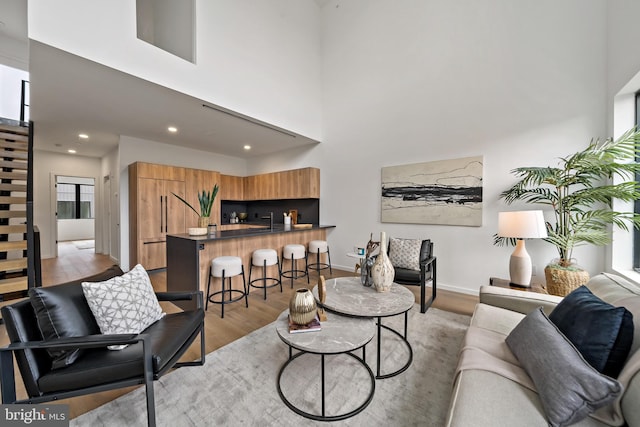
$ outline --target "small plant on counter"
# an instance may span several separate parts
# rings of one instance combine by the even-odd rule
[[[198,198],[200,206],[201,212],[199,213],[192,205],[179,195],[171,193],[180,200],[198,215],[198,216],[207,218],[210,217],[211,211],[213,204],[218,192],[219,188],[218,184],[216,184],[211,191],[204,192],[205,190],[198,194]]]

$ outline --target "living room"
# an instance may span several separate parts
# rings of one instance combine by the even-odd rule
[[[320,222],[337,225],[328,235],[334,265],[351,270],[354,262],[346,254],[383,230],[394,236],[432,239],[439,262],[439,286],[443,289],[473,295],[494,276],[508,278],[508,257],[512,249],[492,245],[500,211],[522,208],[505,205],[498,195],[514,180],[510,170],[520,166],[552,164],[557,158],[583,149],[591,139],[618,135],[633,125],[633,114],[624,106],[640,85],[633,82],[640,69],[640,56],[634,46],[639,34],[635,20],[640,4],[623,0],[519,1],[437,1],[405,2],[355,0],[246,2],[221,1],[197,3],[197,64],[171,57],[135,38],[135,3],[90,2],[30,0],[28,13],[31,54],[27,51],[23,64],[38,63],[41,71],[32,75],[33,92],[47,75],[38,53],[72,55],[207,101],[320,142],[257,157],[235,157],[154,140],[118,133],[118,146],[99,158],[35,149],[35,222],[41,229],[43,258],[55,256],[50,198],[50,174],[93,176],[99,186],[108,175],[114,191],[98,207],[111,206],[114,218],[97,217],[96,252],[107,253],[126,270],[129,266],[127,165],[139,161],[215,170],[239,176],[305,167],[321,168]],[[380,172],[382,167],[465,157],[483,156],[483,207],[481,227],[382,223],[380,219]],[[580,246],[574,255],[592,276],[602,271],[614,271],[632,276],[631,245],[623,235],[611,247]],[[542,268],[556,255],[552,246],[536,240],[527,243],[537,278],[542,279]],[[0,47],[0,61],[11,55]],[[73,102],[73,92],[65,102]]]
[[[346,253],[383,229],[390,235],[430,237],[436,243],[436,253],[444,260],[441,269],[441,288],[473,293],[492,276],[506,276],[508,248],[495,247],[490,243],[497,228],[497,212],[508,209],[497,196],[511,179],[510,170],[518,166],[551,164],[555,159],[584,147],[591,138],[611,136],[614,129],[614,99],[640,69],[630,47],[632,25],[625,25],[634,4],[595,1],[570,3],[512,4],[485,2],[453,6],[440,2],[410,4],[341,2],[290,4],[286,2],[258,8],[261,25],[222,25],[222,15],[202,5],[197,16],[208,16],[206,27],[214,40],[224,39],[228,49],[240,49],[235,40],[262,38],[278,42],[278,61],[253,44],[241,47],[245,55],[225,57],[226,78],[217,71],[216,86],[202,84],[202,97],[229,108],[316,139],[323,142],[262,157],[236,158],[120,135],[118,148],[99,159],[50,152],[36,153],[36,224],[41,228],[44,258],[54,254],[50,228],[49,179],[50,172],[94,176],[99,185],[108,174],[112,177],[114,219],[111,228],[114,259],[126,263],[128,247],[126,166],[136,160],[200,168],[214,166],[223,173],[243,175],[312,166],[322,169],[320,221],[338,226],[330,236],[336,265],[351,266]],[[482,227],[467,227],[380,223],[380,168],[386,166],[457,158],[482,154],[484,163]],[[158,55],[156,49],[141,42],[134,53],[126,48],[129,36],[115,35],[135,8],[132,4],[119,11],[107,3],[77,6],[72,16],[43,2],[31,2],[29,7],[34,63],[41,43],[49,43],[103,64],[117,52],[109,66],[128,72],[145,51],[156,75],[141,76],[151,80],[168,80],[163,73],[184,66],[184,60]],[[608,248],[581,247],[575,257],[593,274],[612,267]],[[528,246],[538,275],[553,255],[553,247],[534,240]],[[110,23],[93,26],[92,38],[76,22],[105,14],[109,8]],[[258,65],[264,63],[274,84],[265,89]],[[224,2],[218,4],[236,15],[251,7]],[[290,32],[304,30],[305,37],[286,44],[281,41]],[[100,252],[105,227],[98,227],[96,251]],[[239,69],[256,74],[237,83]],[[175,90],[193,80],[178,78],[172,85]],[[205,66],[208,48],[202,50],[197,68]],[[236,99],[228,87],[241,86]],[[285,12],[290,19],[280,22],[278,17]],[[223,88],[224,98],[212,93]],[[274,98],[278,107],[279,118],[275,118]],[[205,38],[197,46],[208,46]],[[358,196],[357,209],[351,201]]]

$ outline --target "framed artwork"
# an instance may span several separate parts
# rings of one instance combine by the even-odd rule
[[[478,226],[482,226],[482,198],[483,160],[482,156],[394,166],[382,167],[381,212],[381,221],[387,223],[403,223]]]

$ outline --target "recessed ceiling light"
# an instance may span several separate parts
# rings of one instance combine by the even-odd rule
[[[251,148],[251,146],[249,145],[244,145],[244,150],[250,150]]]
[[[77,136],[80,138],[83,139],[87,139],[90,137],[87,134],[81,133]]]
[[[75,154],[76,152],[77,151],[73,149],[69,149],[68,151],[67,149],[68,153]]]
[[[176,133],[178,130],[177,128],[173,126],[169,126],[167,129],[168,131],[172,133]]]

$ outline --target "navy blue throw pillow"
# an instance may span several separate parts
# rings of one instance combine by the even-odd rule
[[[588,363],[600,372],[613,378],[617,378],[628,356],[632,343],[634,330],[632,314],[625,307],[615,307],[592,294],[586,286],[581,286],[565,297],[550,314],[549,318],[580,352]]]

